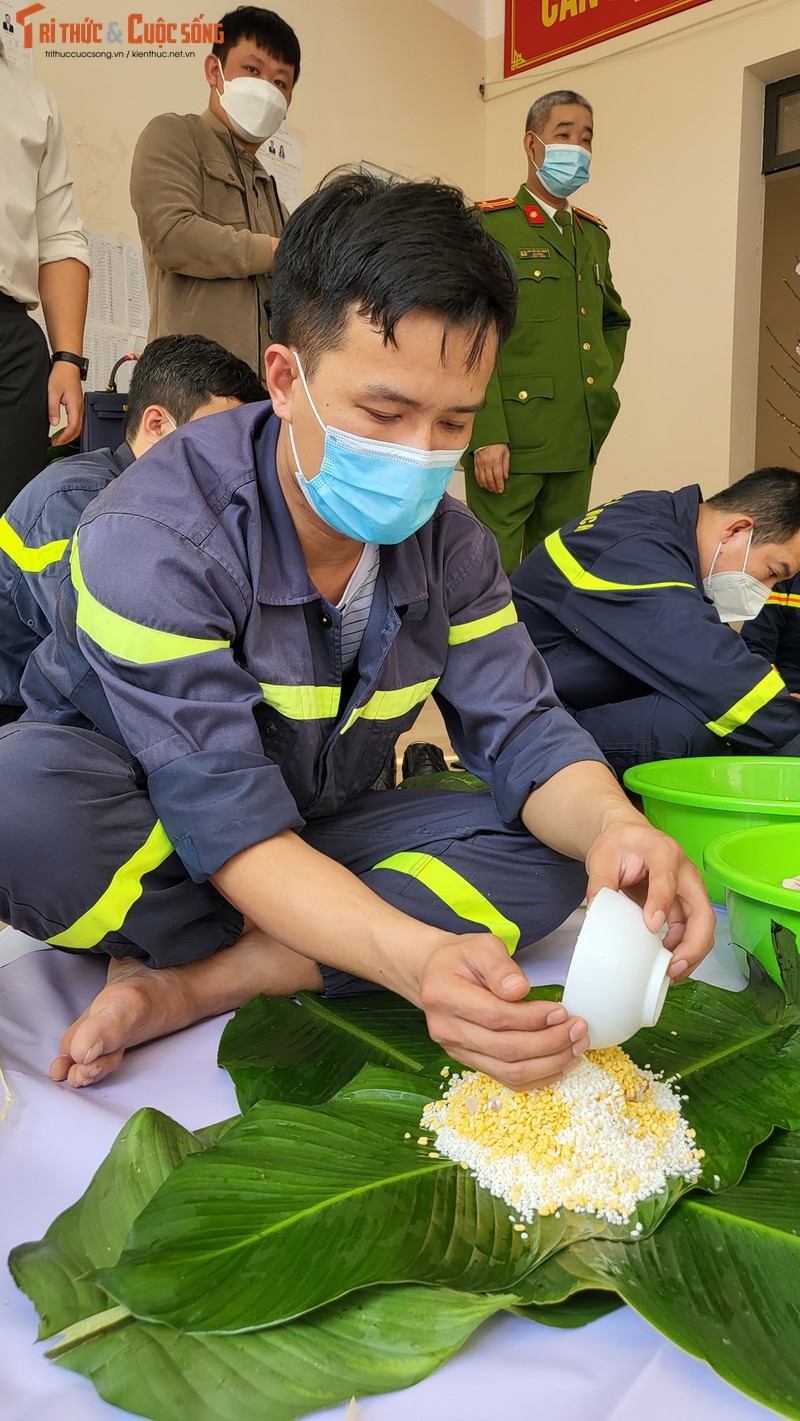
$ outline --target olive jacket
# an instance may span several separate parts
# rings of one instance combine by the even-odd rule
[[[268,309],[273,252],[270,238],[280,235],[288,215],[279,198],[274,180],[209,109],[200,115],[161,114],[149,122],[137,142],[132,164],[130,192],[142,242],[150,312],[149,337],[198,333],[215,340],[247,362],[263,379],[263,353],[269,341]]]

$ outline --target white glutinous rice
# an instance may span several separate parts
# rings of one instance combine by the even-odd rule
[[[437,1153],[467,1166],[480,1184],[516,1210],[516,1217],[524,1222],[565,1209],[590,1214],[614,1224],[626,1224],[638,1203],[664,1190],[670,1177],[693,1182],[701,1173],[704,1151],[695,1147],[695,1134],[681,1114],[681,1098],[671,1082],[639,1067],[618,1046],[587,1052],[579,1066],[555,1084],[517,1093],[481,1073],[468,1071],[451,1074],[445,1095],[424,1107],[421,1128],[435,1134]]]

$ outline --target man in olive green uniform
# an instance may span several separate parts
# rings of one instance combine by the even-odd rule
[[[480,203],[488,231],[508,250],[520,282],[518,320],[488,387],[485,408],[475,418],[472,440],[464,459],[468,505],[497,538],[508,575],[538,542],[588,509],[594,461],[620,407],[614,387],[623,359],[630,320],[613,285],[609,264],[609,239],[602,221],[566,200],[588,177],[593,128],[591,105],[574,91],[554,91],[536,101],[527,115],[524,146],[528,159],[528,178],[515,197]]]
[[[287,217],[274,181],[258,160],[257,152],[284,119],[300,69],[300,47],[293,29],[274,12],[246,5],[221,18],[222,37],[205,60],[205,76],[210,88],[209,107],[200,115],[161,114],[149,122],[138,140],[132,163],[130,191],[142,243],[150,311],[149,339],[178,334],[200,334],[214,340],[250,365],[263,381],[265,348],[269,342],[268,311],[274,255]]]

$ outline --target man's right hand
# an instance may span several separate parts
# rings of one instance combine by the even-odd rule
[[[479,1070],[514,1090],[520,1091],[553,1083],[578,1064],[589,1043],[585,1020],[570,1016],[560,1003],[523,1000],[531,988],[523,972],[510,958],[505,945],[490,933],[454,935],[427,958],[419,975],[419,995],[431,1037],[453,1057],[470,1068]]]
[[[509,474],[510,460],[510,450],[506,444],[486,445],[474,453],[474,472],[477,483],[486,491],[499,494],[503,492]]]

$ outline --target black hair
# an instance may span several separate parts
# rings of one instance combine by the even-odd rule
[[[706,500],[708,506],[720,512],[745,514],[753,519],[753,545],[769,543],[786,543],[800,531],[800,472],[780,466],[768,466],[754,471]]]
[[[268,394],[249,365],[216,342],[200,335],[161,336],[148,343],[135,365],[131,379],[124,425],[125,438],[129,440],[138,434],[145,408],[154,404],[164,406],[178,426],[188,423],[199,407],[215,396],[235,398],[244,404],[266,399]]]
[[[275,12],[255,6],[240,6],[234,10],[225,14],[219,22],[223,37],[222,42],[212,45],[212,53],[217,56],[223,68],[229,51],[243,39],[249,39],[276,59],[293,66],[295,84],[299,78],[301,54],[299,42],[293,28]]]
[[[547,122],[554,108],[558,106],[579,106],[585,108],[593,118],[593,108],[590,102],[577,91],[569,90],[554,90],[541,96],[533,102],[528,111],[525,122],[525,132],[532,132],[537,136],[541,136],[541,131]]]
[[[384,343],[395,343],[395,326],[409,312],[428,311],[444,318],[443,355],[448,332],[454,326],[475,333],[466,364],[471,370],[479,359],[489,333],[495,332],[500,344],[510,335],[516,316],[518,288],[513,265],[502,247],[488,234],[476,209],[467,208],[462,191],[437,181],[388,181],[371,174],[338,171],[325,178],[315,193],[298,206],[283,231],[274,266],[270,327],[272,339],[299,350],[311,374],[322,351],[339,345],[352,308],[382,330]]]

